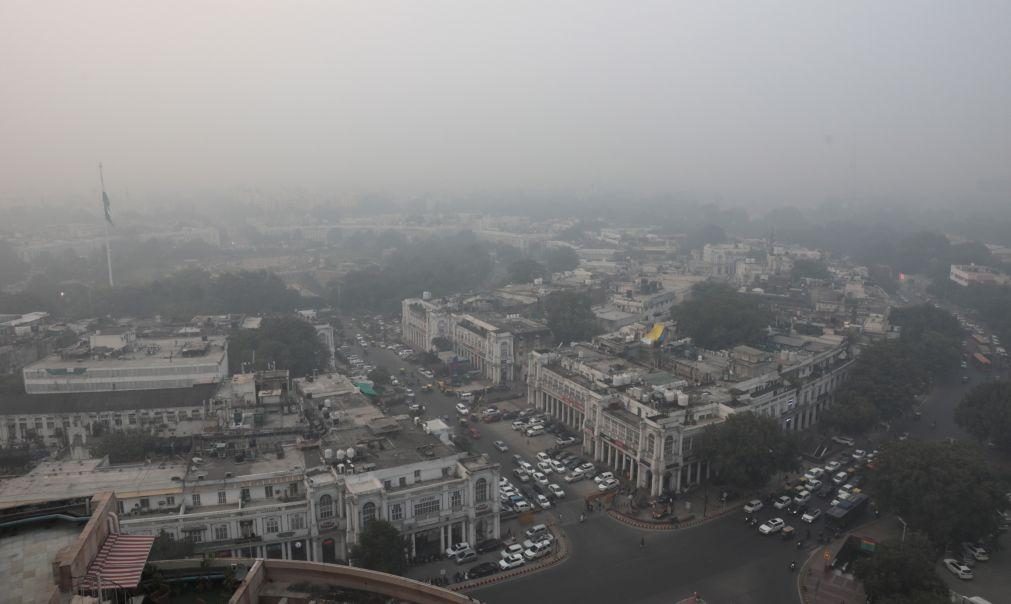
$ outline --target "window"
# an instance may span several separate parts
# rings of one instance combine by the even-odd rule
[[[420,481],[421,479],[421,471],[419,470],[415,470],[414,473],[414,480],[416,481]]]
[[[462,495],[460,491],[454,491],[451,495],[451,507],[456,510],[462,507]]]
[[[363,526],[366,526],[376,518],[376,505],[372,502],[366,502],[362,507],[362,516]]]
[[[401,520],[403,517],[403,508],[402,504],[392,504],[389,508],[389,515],[391,520]]]
[[[392,486],[392,481],[390,480],[384,480],[383,483],[385,489],[389,490]]]
[[[131,425],[135,425],[136,423],[136,416],[135,414],[132,414],[128,415],[128,424]]]
[[[333,517],[334,513],[333,498],[329,495],[323,495],[319,500],[319,517],[322,519]]]
[[[288,496],[293,497],[297,496],[299,491],[299,482],[293,482],[289,484],[288,492]]]
[[[273,487],[272,485],[268,485],[264,487],[264,496],[267,498],[273,498],[274,494]]]
[[[228,539],[228,525],[217,525],[214,529],[214,536],[215,540],[224,540]]]
[[[407,482],[406,481],[406,477],[399,477],[399,486],[402,487],[406,486]]]
[[[301,514],[290,514],[289,517],[289,530],[303,530],[305,527],[305,517]]]
[[[654,434],[649,434],[647,438],[647,445],[646,450],[648,454],[653,454],[655,447],[655,442],[656,440]]]
[[[279,532],[279,522],[277,517],[269,517],[265,519],[265,531],[267,534],[271,534]]]
[[[217,495],[218,495],[218,504],[223,504],[227,503],[227,493],[224,491],[219,491]]]
[[[200,495],[198,494],[192,494],[191,496],[192,506],[195,507],[199,507],[201,504]]]
[[[121,500],[117,500],[117,510],[120,515],[124,514],[124,502]]]
[[[446,478],[450,476],[451,468],[447,467],[443,467],[442,470],[442,478]]]
[[[422,518],[437,514],[440,509],[440,501],[437,497],[414,504],[414,514],[415,518]]]
[[[185,539],[191,542],[195,543],[199,543],[203,541],[203,530],[187,530],[189,531],[184,531]]]
[[[148,509],[150,506],[150,500],[147,498],[142,498],[139,500],[140,506],[143,509]]]
[[[475,483],[475,502],[478,503],[486,502],[488,498],[488,485],[487,480],[483,478],[479,478]]]
[[[174,496],[167,496],[165,501],[167,506],[174,506],[175,504],[175,500]]]
[[[250,501],[251,497],[250,494],[250,490],[247,488],[242,488],[240,492],[241,501],[246,502]]]

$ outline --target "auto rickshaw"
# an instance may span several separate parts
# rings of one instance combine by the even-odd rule
[[[782,536],[781,538],[785,541],[791,541],[795,534],[795,530],[793,526],[788,525],[783,528],[781,532]]]

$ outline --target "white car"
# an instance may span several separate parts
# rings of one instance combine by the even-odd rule
[[[813,523],[821,516],[822,512],[820,509],[815,508],[804,513],[801,518],[801,520],[810,524]]]
[[[547,497],[542,494],[538,494],[536,497],[536,503],[543,509],[549,509],[553,506],[550,501]]]
[[[598,484],[598,490],[603,492],[611,490],[618,488],[620,483],[614,478],[609,478],[611,479],[606,479]]]
[[[971,580],[973,577],[972,569],[960,561],[952,558],[945,558],[943,561],[945,567],[953,574],[959,578],[965,580]]]
[[[595,471],[595,467],[591,462],[586,462],[577,467],[585,474],[588,475]]]
[[[520,468],[521,468],[526,471],[526,472],[531,473],[535,471],[535,469],[530,463],[525,461],[521,461],[519,464]]]
[[[773,518],[759,526],[759,533],[766,535],[781,531],[785,527],[785,522],[780,518]]]
[[[513,555],[522,555],[523,547],[519,544],[511,544],[502,549],[500,555],[503,559]]]
[[[565,482],[570,483],[576,482],[582,480],[585,476],[577,469],[565,475],[564,478]]]
[[[844,483],[848,480],[849,476],[847,472],[842,471],[835,474],[832,479],[833,483],[837,485],[840,485]]]
[[[565,472],[566,468],[564,464],[559,461],[555,460],[551,460],[549,463],[554,471],[555,472],[560,474]]]
[[[469,413],[469,409],[467,406],[462,403],[457,403],[455,407],[458,414],[462,415],[466,415]]]
[[[520,420],[516,420],[511,423],[512,429],[516,431],[521,431],[525,430],[527,425],[524,421]]]
[[[838,461],[833,460],[829,462],[825,465],[825,470],[830,473],[836,471],[840,468],[842,464]]]
[[[831,439],[836,443],[848,446],[853,446],[855,443],[854,439],[846,436],[835,436]]]
[[[783,509],[787,508],[790,504],[792,500],[788,495],[782,495],[776,499],[773,505],[777,509]]]
[[[821,478],[824,474],[825,470],[820,467],[814,467],[805,472],[804,476],[809,479],[817,479]]]
[[[452,545],[446,549],[446,556],[450,558],[454,557],[458,554],[467,550],[471,549],[469,544],[465,542],[461,542]]]
[[[866,453],[865,451],[861,449],[856,449],[852,454],[852,458],[856,461],[862,460],[865,457]]]
[[[530,503],[525,500],[522,500],[515,503],[514,507],[517,512],[524,512],[531,511],[532,507]]]
[[[548,486],[549,482],[546,475],[540,472],[534,472],[533,475],[535,481],[539,484],[543,486]]]
[[[807,490],[812,491],[817,491],[823,484],[821,480],[817,479],[809,479],[806,483]]]
[[[793,501],[798,505],[806,505],[810,501],[811,497],[811,493],[807,490],[802,490],[798,495],[794,497]]]
[[[493,442],[494,447],[501,452],[507,452],[509,449],[508,445],[502,441],[498,440]]]
[[[613,473],[608,471],[597,475],[593,479],[595,483],[599,484],[606,480],[613,480],[614,478]]]
[[[536,454],[536,457],[539,462],[550,462],[551,458],[550,457],[546,452],[542,451]]]
[[[537,467],[540,471],[546,475],[551,475],[554,471],[550,463],[545,461],[537,462]]]
[[[964,552],[973,558],[978,561],[989,561],[989,553],[982,545],[969,543],[963,543],[962,547]]]
[[[527,562],[522,553],[517,554],[512,554],[504,555],[498,562],[499,568],[504,571],[518,568],[524,565]]]
[[[529,549],[525,550],[523,555],[528,560],[534,560],[547,555],[550,550],[550,546],[543,543],[538,543],[532,545]]]
[[[763,509],[764,505],[762,501],[756,499],[748,502],[744,507],[744,511],[749,514],[757,512]]]
[[[552,483],[548,485],[548,489],[552,496],[558,499],[565,498],[565,491],[560,487],[556,484]]]

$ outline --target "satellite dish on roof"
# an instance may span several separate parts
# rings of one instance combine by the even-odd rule
[[[354,458],[355,454],[355,450],[353,447],[349,447],[346,452],[347,458],[348,459],[350,460]]]
[[[343,460],[346,454],[345,450],[339,448],[334,451],[335,456],[337,460]]]

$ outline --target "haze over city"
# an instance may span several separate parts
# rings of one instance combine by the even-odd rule
[[[146,200],[200,199],[203,194],[251,200],[291,197],[343,201],[370,192],[402,199],[445,196],[463,198],[517,191],[571,195],[675,195],[692,200],[758,207],[859,199],[912,204],[991,203],[1011,192],[1007,168],[1011,163],[1011,37],[1011,5],[1005,2],[814,2],[429,2],[204,3],[62,2],[5,3],[0,10],[0,203],[92,202],[97,191],[96,163],[103,160],[110,175],[110,190],[141,205]]]

